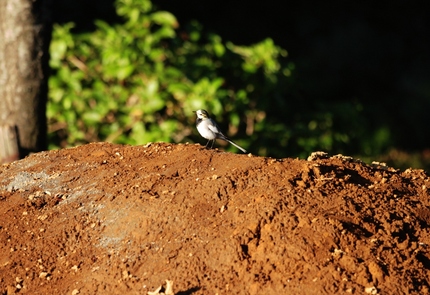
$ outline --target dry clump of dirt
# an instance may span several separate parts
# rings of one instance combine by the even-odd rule
[[[429,176],[422,170],[399,171],[381,164],[367,165],[350,157],[338,156],[330,157],[323,153],[314,153],[308,160],[263,158],[251,155],[240,155],[205,149],[199,145],[155,143],[142,146],[130,146],[96,143],[75,148],[39,153],[0,168],[0,294],[147,294],[169,280],[173,281],[174,294],[425,294],[429,293],[430,245],[429,227],[430,219]]]

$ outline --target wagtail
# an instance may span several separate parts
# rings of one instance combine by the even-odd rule
[[[212,148],[216,139],[221,139],[226,141],[233,145],[242,151],[242,152],[247,153],[247,151],[241,147],[236,144],[225,136],[220,130],[220,129],[216,123],[213,119],[209,117],[208,112],[202,109],[195,112],[197,116],[196,125],[198,131],[203,138],[208,139],[206,146],[207,148],[210,141],[212,141],[211,149]]]

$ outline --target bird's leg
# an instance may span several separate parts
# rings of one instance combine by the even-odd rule
[[[215,140],[217,139],[213,139],[211,147],[212,150]]]
[[[211,140],[208,140],[208,141],[205,146],[205,148],[208,148],[208,145]]]

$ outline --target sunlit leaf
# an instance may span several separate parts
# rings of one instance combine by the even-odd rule
[[[158,11],[151,14],[151,18],[154,22],[155,23],[161,25],[166,25],[176,28],[178,27],[178,23],[175,16],[169,12],[165,11]]]

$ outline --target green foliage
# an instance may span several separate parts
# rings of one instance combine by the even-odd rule
[[[198,22],[193,22],[180,29],[177,20],[171,13],[154,9],[150,0],[117,0],[117,13],[125,20],[120,24],[110,25],[102,21],[96,21],[96,31],[83,34],[71,34],[72,24],[54,26],[50,65],[54,72],[49,81],[50,93],[48,108],[50,147],[55,148],[77,145],[95,141],[106,141],[128,144],[141,144],[152,141],[184,142],[189,140],[205,143],[198,135],[194,126],[195,116],[192,111],[202,108],[206,109],[213,115],[227,135],[254,153],[279,157],[294,156],[306,157],[312,151],[321,150],[342,152],[348,145],[355,144],[373,152],[370,141],[356,142],[364,132],[365,125],[360,121],[362,110],[359,104],[324,103],[308,105],[295,87],[294,64],[286,60],[287,53],[269,38],[250,46],[240,46],[224,41],[218,35],[206,33]],[[387,130],[380,130],[374,134],[380,150],[386,146]]]
[[[170,12],[153,10],[150,0],[121,0],[116,2],[118,14],[124,18],[124,23],[111,26],[101,21],[96,22],[97,29],[90,33],[75,35],[71,33],[72,25],[55,26],[51,48],[51,66],[56,73],[49,79],[50,93],[48,108],[51,148],[70,146],[101,140],[132,144],[140,144],[150,141],[185,141],[194,131],[192,110],[207,108],[220,122],[232,120],[228,129],[230,134],[237,133],[253,94],[256,80],[272,80],[270,88],[274,88],[273,79],[281,66],[276,57],[287,54],[269,39],[253,46],[241,47],[224,43],[218,35],[203,36],[201,25],[192,23],[181,36],[177,35],[178,22]],[[232,118],[222,118],[221,114],[230,114]],[[234,83],[228,83],[226,79],[234,79]],[[265,75],[258,75],[261,70]]]

